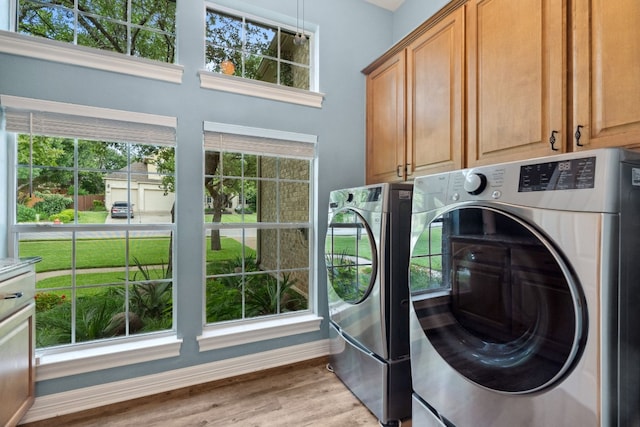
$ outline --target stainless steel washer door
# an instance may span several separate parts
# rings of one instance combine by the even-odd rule
[[[378,211],[368,211],[345,208],[333,213],[328,229],[325,244],[325,260],[327,268],[328,286],[327,285],[330,318],[342,331],[365,349],[384,358],[388,358],[388,349],[384,334],[381,299],[379,262],[380,250],[382,213]]]
[[[449,366],[470,381],[484,388],[501,393],[520,394],[535,392],[550,386],[570,372],[581,354],[586,338],[586,305],[579,285],[558,251],[532,226],[511,214],[486,206],[463,205],[447,211],[430,221],[426,213],[414,214],[413,225],[424,224],[413,229],[410,274],[413,307],[428,341]]]

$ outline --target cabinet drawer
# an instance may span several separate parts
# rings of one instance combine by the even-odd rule
[[[32,302],[35,294],[35,272],[30,272],[13,277],[0,283],[0,321],[22,307],[27,305]]]

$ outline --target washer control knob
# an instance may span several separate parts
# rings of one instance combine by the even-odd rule
[[[487,179],[485,175],[480,173],[469,173],[466,177],[464,184],[464,188],[469,194],[473,195],[477,195],[481,193],[485,188],[487,184]]]

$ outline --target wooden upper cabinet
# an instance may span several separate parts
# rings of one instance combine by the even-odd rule
[[[402,51],[392,57],[367,76],[366,83],[367,110],[366,133],[366,180],[368,184],[383,182],[403,181],[406,161],[405,148],[405,77],[406,64],[405,52]]]
[[[617,0],[613,2],[605,0],[592,0],[588,2],[574,1],[572,13],[573,21],[573,78],[572,127],[571,131],[573,151],[615,146],[640,147],[640,27],[637,22],[640,15],[640,0]],[[579,125],[581,134],[579,142],[582,146],[578,146],[574,135]]]
[[[367,183],[402,181],[411,180],[414,176],[457,169],[463,166],[464,110],[464,8],[452,3],[449,10],[442,13],[436,21],[418,29],[406,43],[392,51],[364,71],[367,75]]]
[[[470,0],[467,4],[467,135],[466,167],[548,155],[564,151],[564,143],[566,112],[566,13],[564,0]],[[555,139],[554,147],[558,151],[553,151],[550,142],[552,134]]]
[[[412,180],[413,176],[459,169],[463,164],[463,142],[464,118],[463,114],[464,94],[464,6],[446,16],[409,45],[407,49],[407,122],[406,126],[407,138],[407,178]]]

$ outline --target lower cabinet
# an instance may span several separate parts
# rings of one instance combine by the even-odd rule
[[[35,332],[35,303],[31,303],[0,322],[0,426],[15,426],[31,406],[35,398],[34,392],[35,384],[34,348]]]

